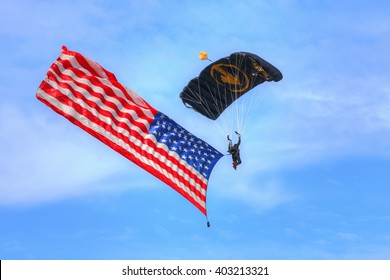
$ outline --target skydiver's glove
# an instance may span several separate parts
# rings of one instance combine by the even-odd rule
[[[230,137],[231,136],[227,135],[227,140],[230,141],[231,141]]]
[[[240,136],[240,132],[239,134],[236,130],[235,132],[236,134]]]

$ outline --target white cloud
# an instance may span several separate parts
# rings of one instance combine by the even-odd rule
[[[282,31],[278,18],[298,11],[295,1],[277,1],[276,5],[257,3],[248,6],[234,1],[227,8],[232,17],[222,25],[223,18],[209,16],[221,6],[212,4],[206,8],[199,4],[180,4],[181,13],[177,13],[171,2],[165,6],[154,0],[147,4],[125,3],[108,8],[106,3],[88,3],[75,9],[77,1],[71,4],[23,1],[7,4],[3,11],[2,24],[11,27],[1,31],[4,37],[16,36],[30,47],[20,47],[19,52],[33,54],[32,61],[45,56],[45,63],[53,58],[47,57],[46,49],[59,48],[61,44],[73,43],[79,45],[73,49],[96,60],[109,70],[114,72],[121,81],[141,94],[154,106],[170,116],[192,132],[197,130],[199,116],[172,107],[180,103],[178,94],[187,81],[198,73],[203,66],[196,58],[196,53],[204,47],[215,57],[226,54],[235,48],[259,52],[281,69],[285,77],[282,82],[258,89],[270,93],[266,105],[273,109],[259,107],[257,115],[244,135],[242,149],[244,165],[240,167],[249,173],[230,194],[234,197],[238,192],[258,194],[251,183],[260,173],[305,165],[329,158],[361,153],[380,154],[390,150],[390,99],[385,72],[380,75],[370,67],[370,57],[361,54],[367,44],[352,44],[355,37],[344,38],[341,45],[338,40],[353,29],[354,35],[362,33],[379,44],[389,25],[383,23],[379,32],[370,28],[377,20],[370,20],[368,25],[330,23],[324,26],[322,20],[315,23],[319,29],[312,29],[307,24],[309,15],[291,23],[286,32]],[[2,174],[1,191],[8,194],[4,200],[18,200],[24,195],[26,202],[33,197],[59,196],[77,191],[82,183],[98,182],[123,169],[123,161],[100,143],[92,141],[84,132],[67,134],[70,125],[57,127],[41,117],[28,118],[17,108],[1,108],[1,115],[13,116],[15,121],[11,126],[4,117],[0,122],[2,131],[9,131],[2,139]],[[289,197],[279,183],[272,181],[260,186],[262,193],[249,198],[260,202],[263,196],[269,196],[275,205]],[[276,17],[266,16],[255,18],[256,13],[251,13],[251,26],[239,24],[248,10],[258,8],[271,13]],[[226,142],[206,133],[202,138],[223,148]],[[154,19],[154,13],[159,12],[165,7],[170,15]],[[323,10],[327,19],[333,18],[334,11]],[[180,33],[176,33],[175,24],[181,21]],[[90,148],[92,143],[100,150],[96,153]],[[279,24],[274,28],[269,28],[268,22]],[[174,105],[167,103],[172,98],[176,98]],[[14,14],[18,14],[23,20],[15,20]],[[45,189],[45,194],[38,194],[38,189]],[[52,188],[53,181],[60,187]],[[77,154],[79,161],[75,164],[74,159]],[[332,37],[333,29],[338,36]],[[105,160],[99,161],[100,154]]]
[[[126,172],[129,177],[133,171],[137,175],[137,169],[132,167],[131,163],[72,124],[58,118],[49,120],[46,116],[32,114],[28,116],[17,107],[10,105],[2,105],[0,109],[0,129],[2,133],[0,140],[1,150],[0,172],[1,176],[0,187],[0,204],[29,204],[102,190],[113,190],[126,187],[125,183],[112,181],[108,184],[104,183],[110,178],[112,180]]]
[[[357,241],[363,238],[358,234],[349,232],[339,232],[335,234],[337,235],[336,236],[346,241]]]
[[[243,202],[252,207],[258,211],[262,211],[277,207],[282,204],[287,203],[299,198],[299,194],[291,192],[287,189],[282,181],[277,178],[261,178],[261,174],[257,169],[247,162],[245,164],[238,166],[237,170],[234,170],[231,165],[230,158],[220,160],[217,167],[215,169],[210,182],[209,191],[220,197]]]
[[[258,171],[305,165],[328,159],[335,159],[353,155],[389,156],[390,140],[390,107],[389,88],[383,80],[376,78],[367,78],[360,82],[353,82],[349,77],[329,85],[320,80],[308,84],[304,82],[281,87],[280,91],[268,99],[266,103],[260,106],[257,117],[253,122],[253,126],[248,130],[243,141],[242,151],[252,167],[257,167]]]
[[[272,180],[267,182],[262,182],[258,180],[254,181],[250,182],[246,181],[242,183],[238,183],[235,187],[234,191],[230,193],[234,198],[242,200],[247,202],[251,205],[258,210],[264,210],[276,207],[282,204],[293,200],[297,198],[297,195],[289,193],[281,184],[280,182]]]

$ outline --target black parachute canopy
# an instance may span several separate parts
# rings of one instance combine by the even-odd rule
[[[275,67],[258,56],[247,52],[236,52],[227,57],[218,60],[212,63],[202,70],[198,77],[192,79],[179,95],[186,107],[191,108],[210,119],[214,120],[218,118],[223,111],[237,99],[258,85],[266,81],[280,81],[283,77],[281,72]]]

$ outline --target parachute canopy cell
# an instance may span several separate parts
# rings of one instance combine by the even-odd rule
[[[210,64],[202,70],[198,77],[192,79],[179,95],[186,107],[191,108],[210,119],[216,120],[225,109],[230,106],[233,102],[258,85],[266,81],[273,81],[278,82],[283,78],[282,74],[277,68],[258,56],[254,54],[246,52],[236,52],[227,57],[222,58]]]

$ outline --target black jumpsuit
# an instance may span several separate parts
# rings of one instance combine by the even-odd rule
[[[239,137],[239,139],[237,143],[233,145],[232,146],[232,142],[229,138],[228,152],[232,155],[233,164],[234,168],[241,163],[240,153],[239,146],[241,142],[241,137]]]

